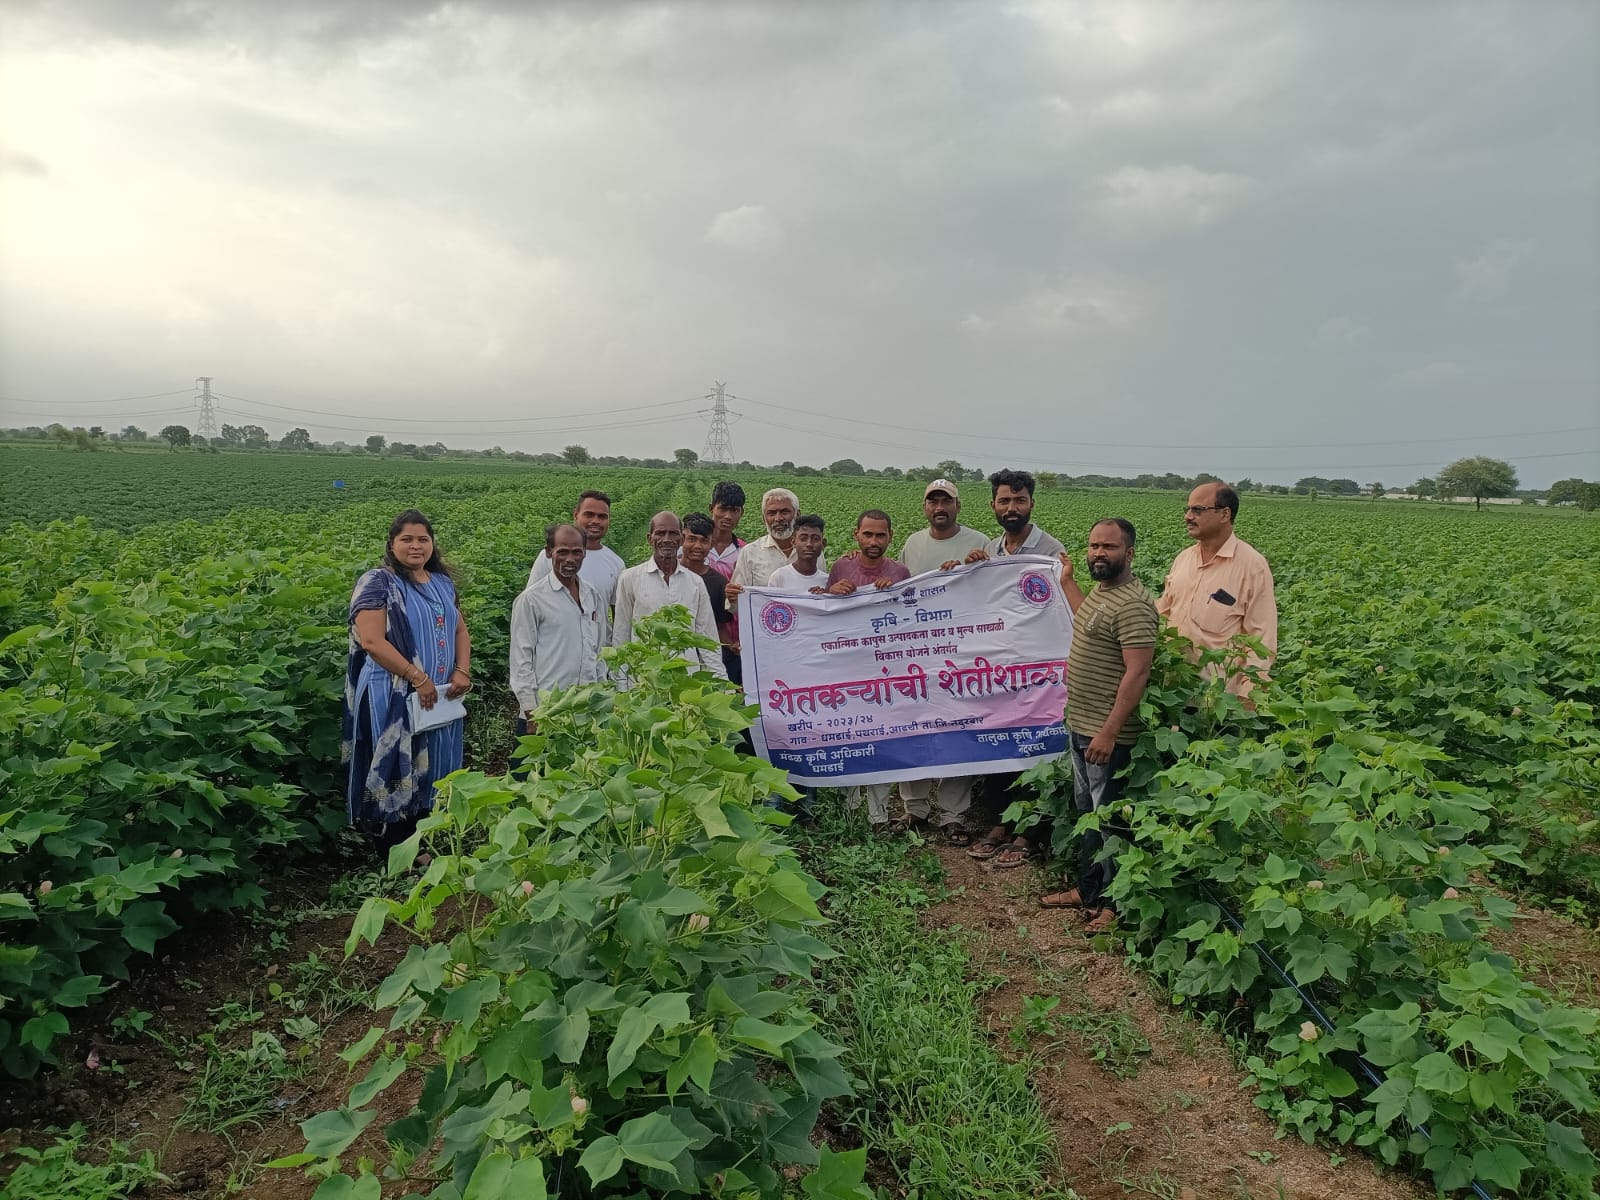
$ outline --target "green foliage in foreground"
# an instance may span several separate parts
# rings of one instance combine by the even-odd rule
[[[1127,804],[1081,818],[1076,828],[1101,828],[1119,865],[1112,893],[1129,933],[1126,947],[1172,990],[1175,1001],[1229,1009],[1241,1003],[1253,1015],[1257,1103],[1309,1142],[1321,1137],[1373,1148],[1388,1164],[1409,1157],[1448,1192],[1476,1181],[1527,1196],[1587,1195],[1597,1167],[1580,1127],[1597,1109],[1596,1012],[1557,1004],[1484,940],[1488,927],[1508,928],[1516,906],[1484,885],[1486,875],[1501,865],[1524,866],[1516,845],[1496,838],[1502,827],[1490,793],[1444,777],[1445,751],[1383,730],[1349,689],[1334,682],[1257,692],[1263,711],[1250,714],[1217,687],[1202,689],[1169,637],[1143,708],[1152,725],[1135,758]],[[1064,812],[1071,772],[1049,763],[1031,773],[1054,811]],[[1327,1031],[1265,961],[1262,950],[1308,990],[1335,1028]],[[1365,1083],[1357,1056],[1387,1076],[1379,1088]]]
[[[135,1156],[126,1144],[114,1140],[92,1148],[82,1124],[74,1124],[44,1150],[23,1147],[13,1152],[10,1171],[0,1185],[0,1200],[124,1200],[148,1183],[165,1182],[167,1178],[156,1170],[154,1151],[146,1150]],[[91,1155],[101,1161],[88,1162]]]
[[[18,536],[18,552],[31,572],[16,591],[0,591],[0,624],[13,630],[0,644],[0,891],[0,1066],[8,1075],[30,1075],[69,1027],[67,1013],[128,976],[131,957],[149,952],[188,915],[259,904],[265,849],[303,840],[313,829],[295,808],[299,795],[333,791],[337,758],[338,674],[306,668],[341,630],[319,622],[307,599],[338,587],[345,575],[336,561],[304,559],[293,579],[261,554],[243,554],[128,581],[79,577],[78,552],[92,553],[93,536],[82,528]]]
[[[818,1033],[800,988],[830,949],[815,937],[822,886],[805,874],[775,829],[787,819],[760,805],[773,792],[792,794],[781,772],[733,752],[728,743],[750,720],[725,683],[691,671],[676,652],[702,641],[686,630],[687,613],[676,607],[640,623],[641,642],[606,653],[632,683],[626,692],[592,685],[553,696],[537,712],[540,733],[521,743],[533,771],[526,781],[461,772],[446,781],[439,807],[391,857],[391,868],[405,868],[423,841],[437,854],[403,901],[372,898],[354,920],[349,950],[394,921],[417,940],[374,997],[377,1010],[393,1009],[387,1041],[341,1107],[303,1122],[307,1151],[279,1165],[304,1165],[323,1177],[318,1199],[379,1194],[368,1158],[344,1172],[346,1154],[376,1116],[373,1099],[410,1073],[420,1077],[420,1100],[387,1128],[378,1173],[432,1186],[435,1198],[697,1194],[732,1197],[784,1195],[783,1163],[816,1167],[804,1190],[820,1200],[859,1200],[862,1156],[822,1155],[810,1140],[823,1101],[850,1092],[835,1046]],[[353,1066],[368,1058],[385,1034],[378,1026],[343,1055]]]
[[[825,967],[820,1003],[832,1034],[846,1046],[844,1062],[860,1081],[857,1101],[844,1105],[844,1120],[892,1171],[907,1194],[934,1200],[1019,1200],[1044,1195],[1071,1195],[1055,1188],[1054,1136],[1028,1081],[1028,1062],[1007,1063],[998,1057],[978,1021],[977,1000],[990,985],[969,977],[970,963],[957,938],[932,933],[920,925],[917,912],[933,900],[928,887],[942,888],[942,870],[932,853],[911,861],[906,843],[841,844],[842,830],[829,828],[815,841],[813,864],[831,887],[840,956]]]

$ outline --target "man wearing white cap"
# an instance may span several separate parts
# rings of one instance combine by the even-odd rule
[[[971,551],[984,549],[988,540],[983,532],[959,524],[960,500],[957,484],[940,477],[926,484],[923,509],[929,526],[908,536],[901,550],[900,561],[915,575],[931,570],[952,568],[962,563]],[[968,775],[934,780],[927,779],[903,782],[898,786],[909,823],[928,822],[934,806],[938,809],[937,823],[952,845],[969,846],[972,839],[962,820],[969,807],[974,779]]]
[[[915,575],[936,569],[953,567],[962,563],[971,551],[984,549],[989,539],[981,531],[961,525],[957,519],[961,508],[958,486],[947,479],[939,478],[927,483],[924,496],[924,512],[929,526],[910,535],[902,547],[900,561]]]

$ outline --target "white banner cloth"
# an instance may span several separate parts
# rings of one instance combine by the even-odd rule
[[[757,752],[800,784],[837,786],[1013,771],[1066,752],[1064,717],[1073,617],[1058,582],[1059,564],[1055,559],[1029,555],[998,558],[948,571],[931,571],[884,590],[862,590],[844,598],[747,587],[738,598],[746,703],[760,705],[760,717],[751,732]]]

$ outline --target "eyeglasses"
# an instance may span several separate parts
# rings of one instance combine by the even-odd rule
[[[1221,511],[1225,509],[1226,505],[1187,505],[1184,510],[1184,514],[1198,516],[1210,511]]]

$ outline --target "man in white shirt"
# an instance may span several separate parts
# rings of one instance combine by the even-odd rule
[[[794,561],[795,520],[798,514],[798,501],[794,492],[779,487],[766,492],[762,499],[762,517],[768,531],[765,536],[744,546],[734,567],[727,593],[728,601],[733,602],[744,587],[766,585],[775,570]],[[824,558],[818,564],[825,569],[827,564]]]
[[[610,498],[603,492],[591,490],[582,493],[573,512],[574,524],[585,536],[585,553],[580,577],[596,589],[608,609],[614,605],[616,584],[625,566],[620,556],[603,544],[610,522]],[[531,567],[528,582],[530,586],[551,571],[551,566],[548,554],[542,549]]]
[[[821,516],[814,514],[803,514],[794,520],[794,561],[776,569],[767,582],[767,586],[793,592],[821,592],[825,590],[828,573],[819,566],[825,547],[825,523]]]
[[[943,478],[930,481],[925,488],[924,511],[928,526],[911,534],[902,547],[900,560],[914,576],[934,569],[948,569],[961,564],[972,551],[984,549],[989,539],[981,531],[961,525],[957,519],[961,509],[958,486]]]
[[[531,715],[546,694],[553,689],[597,682],[607,674],[599,650],[610,643],[610,628],[605,604],[596,588],[581,578],[581,567],[585,557],[585,535],[574,526],[563,524],[552,529],[549,556],[553,569],[527,587],[514,601],[510,627],[510,686],[518,700],[518,737],[533,730]]]
[[[717,648],[718,636],[708,592],[701,578],[682,566],[679,557],[682,541],[682,524],[675,513],[664,511],[652,518],[649,530],[652,558],[622,572],[617,581],[615,615],[612,644],[619,646],[633,640],[633,625],[639,619],[671,605],[681,605],[688,609],[693,619],[693,631],[711,640],[714,645],[711,649],[695,649],[689,652],[691,665],[726,680],[727,674]]]

